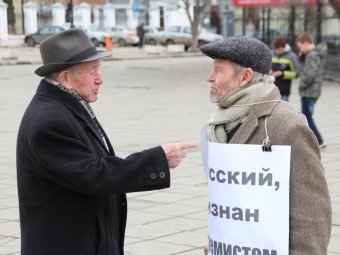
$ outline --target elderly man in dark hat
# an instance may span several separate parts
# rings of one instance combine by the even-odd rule
[[[96,101],[103,79],[100,73],[100,59],[110,56],[111,53],[98,51],[83,31],[78,29],[71,29],[50,37],[41,43],[40,48],[43,65],[34,72],[43,78],[23,117],[18,135],[17,146],[17,170],[22,247],[21,252],[26,255],[123,255],[124,236],[127,212],[126,192],[146,191],[166,188],[170,186],[170,177],[169,168],[175,168],[185,156],[185,149],[197,146],[193,142],[166,144],[133,154],[124,159],[116,156],[109,140],[89,104]]]
[[[210,85],[210,99],[217,107],[210,117],[208,132],[208,137],[211,142],[238,144],[264,144],[266,149],[272,145],[291,145],[290,184],[290,198],[289,255],[309,255],[314,254],[322,255],[327,254],[327,247],[330,239],[331,223],[331,204],[323,167],[320,160],[320,152],[317,140],[303,118],[292,106],[281,100],[280,94],[273,82],[274,78],[269,75],[271,67],[271,51],[265,44],[254,38],[239,36],[208,44],[201,47],[202,52],[213,59],[212,71],[208,76],[208,81]]]

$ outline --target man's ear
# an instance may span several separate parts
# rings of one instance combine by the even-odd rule
[[[247,71],[243,72],[242,77],[240,83],[240,87],[242,87],[248,84],[249,83],[253,76],[253,70],[250,68],[246,68],[246,70]]]
[[[65,87],[69,89],[71,89],[71,87],[69,83],[69,76],[70,74],[68,70],[64,70],[60,72],[59,72],[58,76],[58,80],[60,84],[61,84]]]

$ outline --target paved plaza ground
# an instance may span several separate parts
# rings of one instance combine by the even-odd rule
[[[103,61],[102,70],[105,82],[102,86],[98,101],[92,107],[107,133],[118,156],[124,157],[134,152],[169,142],[199,140],[201,126],[206,123],[215,106],[209,102],[206,78],[210,68],[211,61],[207,57],[195,56],[196,57],[158,58],[133,60]],[[202,247],[207,243],[207,186],[204,174],[199,150],[194,150],[189,152],[182,165],[172,171],[172,185],[170,189],[160,191],[144,192],[128,194],[128,215],[125,250],[127,255],[173,255],[177,254],[190,255],[203,254]],[[23,113],[35,90],[40,79],[32,73],[39,66],[38,64],[24,65],[0,66],[0,82],[1,86],[0,101],[1,112],[0,137],[0,255],[20,254],[20,239],[19,216],[16,180],[15,151],[17,130]],[[322,153],[322,158],[331,196],[333,209],[333,222],[332,235],[328,255],[340,254],[340,117],[340,108],[338,104],[340,97],[340,84],[325,82],[322,96],[316,106],[315,119],[328,146]],[[297,92],[297,82],[295,81],[290,102],[294,107],[299,108],[299,98]]]

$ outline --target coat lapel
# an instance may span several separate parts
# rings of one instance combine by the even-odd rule
[[[242,124],[232,138],[229,143],[232,143],[245,144],[251,136],[257,127],[258,125],[258,120],[256,116],[252,111],[244,120]]]
[[[269,102],[256,105],[255,104],[253,108],[251,111],[248,115],[243,121],[242,124],[234,135],[230,141],[230,143],[245,144],[247,143],[258,126],[258,120],[259,118],[267,116],[271,114],[276,105],[280,101],[272,101],[274,102]],[[275,100],[280,100],[280,94],[277,88],[275,87],[269,95],[262,100],[263,102]]]
[[[98,127],[102,133],[106,142],[107,148],[104,143],[104,145],[107,151],[108,149],[110,154],[111,155],[115,155],[114,151],[109,139],[108,140],[108,135],[107,137],[106,133],[100,124],[99,121],[96,121],[96,122],[98,126]],[[103,142],[102,138],[101,141]]]
[[[99,124],[97,128],[95,121],[89,117],[90,118],[81,118],[84,122],[86,127],[91,134],[95,137],[105,150],[106,151],[109,153],[110,151],[110,147],[109,145],[110,143],[106,135],[104,135],[105,133]],[[101,128],[101,132],[103,132],[104,137],[106,141],[106,144],[105,143],[98,129]],[[107,144],[107,147],[106,145]]]

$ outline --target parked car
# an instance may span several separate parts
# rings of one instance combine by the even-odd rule
[[[199,44],[200,46],[207,43],[217,41],[222,40],[225,38],[221,35],[216,33],[210,32],[212,31],[207,30],[204,28],[202,28],[199,35]]]
[[[55,34],[66,30],[68,28],[66,28],[59,26],[46,26],[41,28],[35,33],[29,34],[28,34],[24,37],[24,41],[29,47],[33,47],[37,44],[41,44],[39,43],[48,37]]]
[[[191,45],[192,39],[192,35],[191,28],[187,26],[170,26],[165,29],[160,38],[160,43],[165,44],[163,45],[176,44],[184,44],[186,51]],[[198,38],[198,45],[200,46],[210,42],[218,41],[223,39],[223,36],[218,34],[213,33],[201,27],[200,32]]]
[[[144,26],[145,35],[144,36],[144,43],[146,44],[155,45],[160,43],[160,38],[163,34],[163,32],[158,30],[157,28],[146,26]]]
[[[112,34],[112,39],[113,43],[116,43],[121,47],[125,46],[130,45],[136,46],[139,42],[139,39],[135,31],[131,29],[120,26],[112,26],[104,29],[104,31]]]
[[[92,24],[88,26],[79,26],[79,28],[83,29],[87,34],[90,39],[94,45],[94,46],[99,47],[97,46],[104,45],[105,47],[105,39],[108,35],[111,39],[112,41],[113,33],[111,32],[99,29],[95,24]]]

